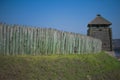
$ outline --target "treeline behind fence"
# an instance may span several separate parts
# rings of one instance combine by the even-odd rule
[[[100,52],[101,50],[101,46],[102,44],[100,40],[89,37],[74,33],[61,31],[55,29],[45,28],[40,28],[30,27],[14,25],[0,24],[0,54],[5,55],[14,55],[29,54],[33,55],[50,54],[72,54],[89,53],[93,53]]]

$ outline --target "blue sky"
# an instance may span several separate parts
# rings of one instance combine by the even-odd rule
[[[0,22],[4,22],[8,24],[16,24],[32,26],[43,27],[50,28],[54,28],[59,30],[73,32],[87,35],[87,24],[96,17],[97,14],[100,14],[105,18],[111,22],[112,22],[112,26],[109,26],[112,28],[113,36],[114,40],[116,38],[120,38],[120,0],[0,0]]]

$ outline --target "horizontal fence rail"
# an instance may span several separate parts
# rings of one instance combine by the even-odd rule
[[[75,33],[60,31],[55,29],[47,28],[40,28],[30,27],[14,25],[0,24],[0,54],[7,55],[19,55],[28,54],[33,55],[56,54],[72,54],[89,53],[94,53],[99,52],[101,51],[101,47],[102,43],[100,40],[96,39],[95,39],[91,37],[86,36]]]

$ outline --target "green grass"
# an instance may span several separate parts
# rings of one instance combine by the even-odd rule
[[[103,53],[93,54],[87,54],[63,55],[58,55],[40,56],[26,56],[28,55],[20,56],[0,56],[0,80],[120,80],[120,62],[116,61],[118,60],[114,58],[102,52]]]

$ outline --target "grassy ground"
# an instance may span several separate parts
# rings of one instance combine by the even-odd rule
[[[97,54],[91,54],[67,55],[58,55],[40,56],[0,56],[0,80],[120,80],[120,62],[116,61],[118,60],[112,57],[107,54],[103,53],[99,53]]]

